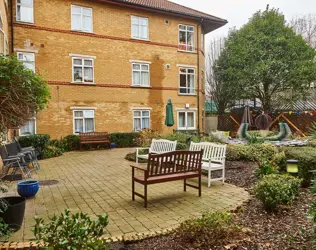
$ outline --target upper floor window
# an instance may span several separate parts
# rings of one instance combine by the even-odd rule
[[[131,19],[131,27],[132,38],[146,40],[150,39],[149,38],[149,31],[148,22],[148,18],[139,17],[135,16],[132,16]]]
[[[149,87],[150,85],[150,79],[149,74],[150,76],[149,69],[149,64],[135,63],[133,63],[132,66],[132,75],[133,73],[132,81],[132,85],[134,86],[138,86]]]
[[[17,21],[32,23],[34,22],[33,9],[33,0],[17,0]]]
[[[22,61],[24,67],[34,72],[35,74],[35,53],[27,52],[18,52],[17,54],[18,60]]]
[[[184,51],[188,51],[193,52],[194,50],[194,28],[193,26],[185,25],[181,25],[180,23],[179,28],[179,50]]]
[[[73,57],[73,82],[88,83],[93,83],[94,81],[94,60],[90,58],[81,58]]]
[[[195,94],[195,69],[193,68],[188,68],[180,67],[179,70],[179,76],[180,80],[179,93],[182,94]]]
[[[93,32],[92,9],[90,8],[83,7],[71,5],[71,13],[72,17],[71,20],[72,26],[72,30],[82,31],[87,32]]]

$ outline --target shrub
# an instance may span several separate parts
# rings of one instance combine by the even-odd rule
[[[272,157],[271,164],[275,167],[282,171],[286,171],[287,160],[286,157],[285,152],[282,151],[282,152],[277,153]]]
[[[62,214],[58,217],[54,215],[47,224],[44,224],[44,219],[35,217],[35,227],[33,232],[40,245],[49,249],[85,249],[89,250],[96,249],[104,250],[108,249],[105,243],[99,239],[104,233],[104,229],[108,224],[108,218],[107,214],[99,215],[97,221],[92,221],[88,215],[81,213],[71,214],[69,210],[66,209],[64,214]]]
[[[44,149],[46,148],[49,142],[50,138],[50,136],[46,134],[35,134],[37,135],[21,136],[18,139],[22,147],[27,147],[32,146],[37,150],[39,154],[39,158],[42,158]]]
[[[313,224],[313,249],[316,249],[316,202],[314,198],[314,197],[313,198],[312,203],[311,202],[311,207],[309,213],[309,217],[311,220]],[[312,197],[313,196],[315,196],[316,196],[316,179],[314,179],[313,184],[311,190]]]
[[[254,170],[254,173],[257,179],[260,179],[267,175],[272,174],[278,174],[279,172],[277,168],[278,167],[275,167],[273,163],[268,161],[264,161],[260,163],[259,167]]]
[[[118,147],[124,148],[125,147],[133,147],[138,146],[137,143],[137,141],[139,137],[139,133],[137,132],[132,132],[130,133],[112,133],[109,135],[112,143],[116,143]]]
[[[48,146],[53,146],[60,149],[61,151],[65,152],[69,151],[68,142],[64,139],[60,139],[62,140],[50,140],[48,144]]]
[[[46,147],[43,151],[42,155],[42,159],[47,159],[60,156],[64,153],[63,149],[62,149],[58,147],[49,145],[49,146]]]
[[[303,180],[302,185],[307,188],[310,184],[312,179],[312,173],[308,172],[311,170],[316,170],[316,148],[310,147],[289,147],[281,149],[285,151],[285,154],[287,159],[294,159],[300,161],[298,162],[299,170],[299,175]]]
[[[139,137],[137,137],[136,142],[137,145],[143,147],[149,147],[151,144],[152,139],[159,139],[160,137],[159,133],[156,131],[148,129],[144,129],[139,133]]]
[[[270,174],[272,175],[267,175],[262,178],[256,185],[254,190],[256,196],[263,204],[266,211],[273,211],[277,209],[278,205],[284,204],[284,205],[292,203],[299,193],[300,183],[301,185],[301,180],[288,175],[284,175]]]
[[[227,152],[226,159],[230,161],[255,161],[260,162],[263,160],[271,160],[273,157],[277,152],[276,147],[270,144],[261,144],[243,145],[238,144],[234,145],[228,145],[227,148]]]
[[[196,142],[200,142],[200,137],[187,133],[176,132],[171,134],[160,136],[164,139],[172,141],[177,141],[177,143],[189,144],[188,143],[189,139],[191,138],[191,141]]]
[[[316,122],[312,123],[312,124],[309,130],[309,135],[310,135],[312,139],[316,139]]]
[[[0,218],[0,237],[4,237],[7,238],[12,234],[12,230],[8,227],[10,226],[4,222],[3,218]],[[7,203],[4,199],[0,198],[0,214],[5,212],[7,209],[8,204]],[[2,181],[0,181],[0,191],[1,193],[5,193],[8,191],[6,183]]]
[[[176,150],[187,150],[188,149],[188,145],[184,143],[177,143],[176,148]]]
[[[80,146],[79,141],[79,136],[75,135],[69,135],[65,137],[64,138],[64,139],[67,143],[68,150],[66,151],[69,151],[78,150]]]
[[[201,218],[188,220],[182,223],[179,227],[176,232],[181,238],[191,243],[202,248],[204,246],[208,247],[217,243],[227,238],[234,227],[233,221],[232,214],[225,212],[214,212],[210,213],[203,214]]]

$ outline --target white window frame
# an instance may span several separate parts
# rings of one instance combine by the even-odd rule
[[[93,9],[88,7],[86,7],[75,5],[71,5],[71,30],[76,31],[91,33],[93,33]],[[73,7],[76,7],[81,9],[80,19],[81,21],[81,28],[79,29],[74,29],[73,24],[73,15],[74,15],[73,11]],[[91,10],[91,30],[84,30],[83,27],[83,17],[85,16],[90,17],[90,16],[84,15],[83,12],[84,9],[89,9]]]
[[[178,130],[196,130],[196,110],[194,109],[180,109],[178,110],[177,111],[177,126]],[[188,118],[188,113],[193,113],[194,125],[194,127],[188,127],[187,125],[188,123],[187,116]],[[179,114],[181,113],[185,113],[185,124],[186,126],[184,127],[180,127],[180,123]]]
[[[73,112],[73,133],[74,135],[78,135],[80,133],[76,133],[75,126],[75,120],[83,120],[83,133],[87,132],[85,130],[85,119],[89,118],[93,118],[93,132],[95,132],[95,110],[93,109],[74,109]],[[93,117],[87,116],[86,118],[85,115],[85,111],[92,111],[93,113]],[[75,112],[83,112],[83,116],[82,118],[78,117],[75,117]]]
[[[141,87],[150,87],[150,64],[148,63],[136,62],[132,62],[132,86]],[[141,73],[144,72],[148,72],[148,85],[141,85],[142,79],[142,75]],[[134,81],[134,72],[139,72],[140,74],[140,84],[135,84]],[[134,65],[139,65],[140,67],[140,69],[138,70],[134,70]],[[148,71],[144,70],[142,70],[142,66],[144,66],[144,65],[148,66]]]
[[[133,120],[133,131],[142,131],[144,129],[143,125],[143,121],[142,119],[145,118],[149,118],[149,128],[145,128],[147,129],[150,129],[151,127],[151,109],[140,108],[138,109],[134,109],[132,110]],[[136,130],[135,127],[135,119],[141,119],[141,125],[141,130]],[[149,116],[143,116],[143,113],[144,111],[149,112]],[[141,116],[136,116],[135,117],[134,112],[140,112],[141,114]]]
[[[37,122],[36,115],[28,121],[26,122],[31,122],[29,121],[34,120],[34,134],[37,134]],[[23,125],[19,127],[19,136],[28,136],[33,134],[26,134],[22,135],[21,132],[21,127],[25,126]]]
[[[179,89],[178,94],[181,95],[196,95],[196,69],[193,67],[189,67],[179,66],[178,71],[179,69]],[[192,74],[194,77],[193,81],[194,83],[194,89],[193,93],[185,92],[187,93],[181,93],[181,89],[191,90],[190,89],[187,84],[188,84],[188,79]],[[186,75],[186,87],[181,87],[181,75]],[[186,73],[182,73],[181,70],[181,69],[185,69],[186,71]],[[193,70],[193,73],[188,73],[189,70]]]
[[[73,56],[72,59],[72,83],[92,84],[96,84],[94,82],[95,73],[94,75],[94,59],[93,57],[81,57]],[[85,82],[84,77],[84,69],[85,67],[93,69],[93,77],[92,82]],[[75,81],[74,74],[74,67],[82,67],[82,76],[83,80],[81,81]],[[84,63],[85,60],[89,60],[92,61],[92,66],[85,66]],[[82,65],[76,65],[74,64],[74,60],[82,60]]]
[[[178,27],[178,50],[181,51],[194,53],[195,51],[195,31],[194,26],[190,25],[183,24],[179,24]],[[186,44],[181,44],[180,41],[180,31],[182,31],[186,32]],[[188,45],[188,33],[193,33],[193,43],[192,45]],[[188,26],[189,27],[193,28],[193,31],[188,30]],[[184,26],[186,27],[186,29],[182,29],[179,27]],[[192,47],[192,50],[188,50],[188,47]],[[187,47],[185,48],[187,49],[182,49],[183,46]]]
[[[18,6],[20,6],[20,12],[21,10],[21,6],[23,6],[22,3],[18,3],[18,0],[16,0],[16,21],[20,22],[29,23],[34,23],[34,0],[32,0],[32,20],[29,21],[21,20],[18,18]]]
[[[149,18],[137,16],[132,15],[131,18],[131,38],[134,39],[140,40],[149,41]],[[141,38],[140,35],[140,28],[141,26],[145,26],[146,25],[141,25],[140,22],[141,19],[146,19],[147,21],[147,38]],[[138,20],[139,32],[138,36],[134,36],[133,33],[133,18],[137,18]]]
[[[21,60],[19,59],[19,55],[20,55],[23,54],[21,55],[28,54],[32,54],[34,59],[34,70],[32,70],[34,74],[36,71],[36,62],[35,53],[33,52],[17,52],[17,56],[18,60],[20,60],[24,65],[25,60]]]
[[[3,29],[3,25],[4,25],[1,11],[0,9],[0,33],[2,33],[3,37],[3,44],[0,43],[0,45],[3,49],[3,54],[6,55],[7,53],[6,54],[7,50],[7,41],[8,41],[5,33]]]

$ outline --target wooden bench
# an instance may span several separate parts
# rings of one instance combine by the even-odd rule
[[[149,154],[139,154],[140,150],[149,150],[149,153],[155,154],[159,154],[176,151],[177,141],[172,141],[160,139],[153,139],[150,147],[148,148],[137,148],[136,151],[136,164],[138,164],[138,158],[148,160]]]
[[[222,145],[213,143],[205,142],[197,143],[191,142],[189,151],[198,151],[203,150],[203,152],[202,169],[208,171],[208,187],[210,187],[211,183],[211,182],[218,181],[222,181],[224,184],[225,178],[225,171],[226,149],[226,145]],[[216,170],[221,170],[222,172],[222,176],[217,178],[212,178],[211,172],[214,171],[218,171]]]
[[[108,132],[91,132],[87,133],[79,133],[79,136],[80,150],[82,149],[82,145],[85,144],[108,144],[110,149],[111,140],[110,142],[110,140]]]
[[[143,168],[136,165],[131,165],[132,169],[132,200],[135,201],[135,195],[139,197],[144,199],[144,207],[147,208],[147,186],[153,184],[163,183],[167,182],[180,180],[184,180],[184,192],[187,186],[198,189],[199,196],[201,196],[201,168],[202,162],[203,150],[200,151],[177,151],[161,154],[154,154],[150,153],[148,159],[147,168]],[[135,192],[135,182],[144,185],[144,195],[139,193]],[[187,183],[187,179],[191,179],[192,178],[198,178],[198,187]],[[141,175],[135,175],[135,169],[142,171],[144,173]]]

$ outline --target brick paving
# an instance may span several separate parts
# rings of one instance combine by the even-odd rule
[[[203,176],[202,197],[198,197],[197,190],[188,187],[187,192],[183,192],[183,181],[172,182],[148,186],[148,209],[143,208],[143,200],[136,197],[136,201],[131,201],[131,173],[130,162],[123,160],[126,154],[135,150],[133,149],[114,149],[110,150],[87,151],[81,152],[70,152],[60,157],[41,161],[41,169],[38,176],[33,179],[46,180],[58,180],[60,183],[50,186],[42,186],[35,198],[27,200],[25,218],[23,227],[8,240],[18,242],[29,241],[34,238],[32,231],[35,215],[46,218],[54,214],[63,212],[65,208],[69,208],[72,212],[82,212],[87,213],[95,219],[97,214],[108,213],[110,222],[107,228],[108,234],[104,237],[119,237],[130,234],[155,232],[176,227],[182,221],[193,216],[199,216],[205,211],[228,210],[234,209],[249,199],[249,194],[243,189],[232,185],[216,183],[207,189],[207,179]],[[13,183],[6,195],[16,195],[16,183]],[[142,186],[135,185],[137,190],[142,194]]]

